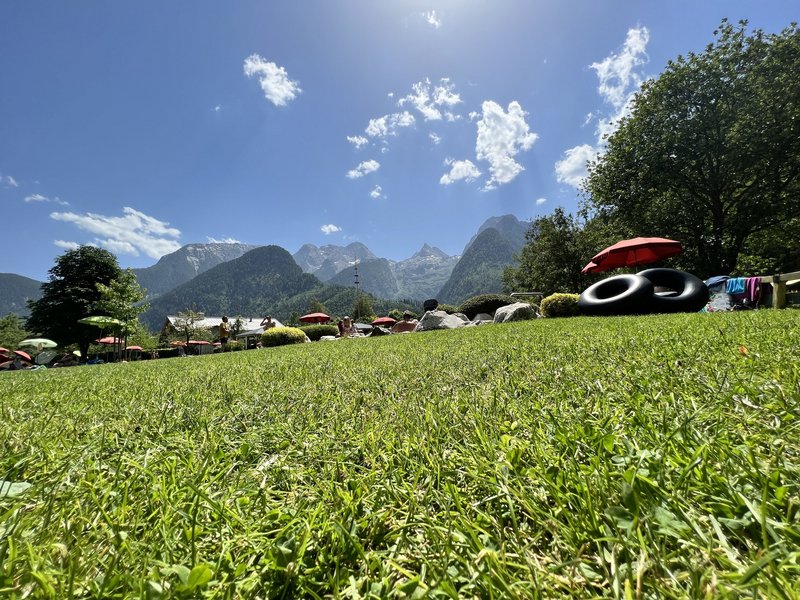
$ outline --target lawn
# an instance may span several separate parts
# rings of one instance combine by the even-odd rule
[[[452,597],[508,598],[605,596],[638,598],[738,596],[791,598],[800,595],[800,346],[797,310],[637,317],[553,319],[459,330],[316,343],[219,355],[0,374],[0,584],[0,597]]]

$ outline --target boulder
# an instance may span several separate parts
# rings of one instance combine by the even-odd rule
[[[487,313],[478,313],[472,321],[473,323],[478,324],[488,322],[493,322],[493,316]]]
[[[468,323],[463,318],[456,315],[450,315],[444,311],[435,311],[427,311],[417,324],[416,331],[425,331],[447,329],[454,329],[463,327]]]
[[[501,307],[496,310],[494,318],[494,323],[500,323],[516,321],[530,320],[538,317],[538,313],[529,303],[519,302],[513,304]]]

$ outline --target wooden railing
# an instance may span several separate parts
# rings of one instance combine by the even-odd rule
[[[761,282],[771,284],[773,289],[773,308],[779,309],[786,307],[786,282],[794,280],[800,279],[800,271],[796,272],[766,276],[761,276]]]

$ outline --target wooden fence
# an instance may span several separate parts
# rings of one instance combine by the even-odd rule
[[[773,289],[773,308],[780,309],[786,307],[786,283],[789,281],[800,279],[800,271],[784,274],[778,274],[770,276],[761,276],[761,282],[771,284]]]

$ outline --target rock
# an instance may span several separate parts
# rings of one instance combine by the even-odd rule
[[[389,335],[391,334],[391,331],[387,328],[380,326],[374,326],[371,332],[366,337],[373,337]]]
[[[487,313],[478,313],[472,321],[472,322],[477,324],[487,322],[493,322],[493,316]]]
[[[502,323],[507,322],[529,320],[537,318],[538,314],[530,304],[522,302],[518,302],[513,304],[501,307],[496,310],[494,318],[494,323]]]
[[[417,325],[416,331],[425,331],[447,329],[454,329],[463,327],[467,324],[463,318],[456,315],[450,315],[443,311],[428,311],[422,317]]]

